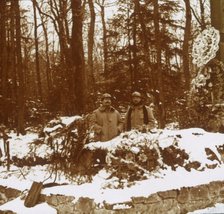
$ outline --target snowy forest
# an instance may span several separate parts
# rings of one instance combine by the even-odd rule
[[[146,102],[154,104],[156,116],[160,128],[164,128],[167,123],[178,122],[181,128],[195,126],[216,131],[223,129],[219,106],[223,100],[223,68],[219,61],[209,61],[214,57],[217,38],[213,35],[202,45],[206,47],[196,47],[195,55],[193,50],[194,41],[199,34],[207,28],[213,26],[218,30],[222,29],[223,21],[218,1],[207,1],[203,0],[193,1],[111,1],[107,0],[97,1],[65,0],[61,1],[27,0],[1,0],[1,11],[0,40],[2,50],[0,56],[0,97],[1,101],[0,122],[7,127],[14,128],[20,133],[25,133],[25,129],[29,126],[41,124],[58,115],[66,115],[85,114],[90,112],[99,105],[98,98],[102,92],[110,92],[115,99],[114,105],[118,108],[125,109],[130,101],[130,93],[136,89],[144,94]],[[201,58],[204,63],[196,65],[197,58]],[[220,60],[219,55],[215,59]]]
[[[43,211],[47,213],[185,213],[214,206],[224,213],[224,20],[224,0],[0,0],[0,95],[0,213],[37,213]],[[153,131],[143,133],[138,130],[125,131],[121,129],[119,135],[106,142],[95,141],[92,126],[92,112],[101,105],[103,93],[111,94],[112,106],[120,112],[123,121],[131,102],[131,94],[135,91],[140,92],[144,103],[152,109],[157,125]],[[197,213],[210,213],[204,210]]]

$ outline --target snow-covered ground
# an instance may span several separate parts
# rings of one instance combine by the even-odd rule
[[[149,178],[147,180],[137,181],[132,185],[124,185],[122,189],[117,188],[118,179],[115,177],[109,178],[110,174],[104,169],[94,176],[92,182],[78,185],[70,181],[61,173],[58,174],[56,182],[69,184],[42,189],[42,193],[47,195],[54,194],[58,194],[70,196],[74,196],[77,201],[79,197],[88,197],[94,199],[97,204],[102,204],[105,202],[112,204],[120,203],[130,201],[132,197],[144,196],[148,196],[153,193],[174,189],[179,189],[182,187],[190,187],[208,183],[212,181],[224,181],[224,171],[223,156],[217,152],[217,146],[224,145],[224,134],[218,133],[209,133],[201,129],[193,128],[182,130],[163,130],[158,139],[161,147],[165,147],[172,145],[174,137],[178,136],[178,143],[189,155],[192,160],[197,160],[204,166],[212,161],[207,159],[204,148],[210,148],[216,155],[220,161],[217,161],[217,167],[213,169],[205,168],[203,171],[191,169],[189,172],[182,167],[177,167],[174,172],[169,166],[165,169],[160,169]],[[6,186],[18,189],[22,191],[29,190],[33,181],[43,182],[46,178],[46,182],[50,182],[54,180],[54,174],[51,174],[47,165],[42,166],[28,167],[19,168],[12,166],[8,172],[5,166],[0,166],[0,185]],[[10,143],[11,153],[20,157],[25,156],[30,147],[30,142],[34,141],[38,136],[33,133],[29,133],[25,136],[17,136],[13,133],[10,133]],[[0,206],[0,210],[5,210],[9,209],[18,213],[36,213],[43,211],[46,213],[56,213],[56,211],[44,203],[31,208],[24,207],[23,202],[18,198]],[[118,144],[119,137],[109,142],[92,144],[88,145],[89,148],[98,147],[105,147],[109,150]],[[191,213],[224,213],[224,204],[217,204],[215,207]],[[3,142],[0,138],[0,147],[3,152]],[[149,134],[151,138],[154,135]]]
[[[216,206],[208,208],[199,210],[192,212],[187,213],[189,214],[223,214],[224,212],[224,204],[222,203],[218,203],[216,204],[214,205]]]

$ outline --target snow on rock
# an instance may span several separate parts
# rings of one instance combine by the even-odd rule
[[[42,203],[37,205],[34,207],[28,208],[24,206],[24,201],[19,198],[17,198],[13,200],[8,202],[3,205],[0,206],[1,211],[8,210],[15,212],[18,214],[28,214],[35,213],[35,214],[39,213],[43,212],[41,213],[53,214],[57,214],[57,210],[53,208],[46,203]]]
[[[102,204],[104,201],[110,204],[114,204],[119,203],[130,201],[132,197],[141,197],[139,196],[147,197],[152,194],[161,191],[165,191],[175,189],[179,189],[182,187],[192,187],[197,185],[206,184],[212,181],[219,181],[224,179],[224,166],[217,168],[213,169],[209,169],[202,172],[196,170],[189,172],[179,167],[175,172],[170,169],[157,172],[157,176],[153,176],[146,180],[138,181],[133,185],[118,189],[111,188],[108,184],[111,184],[111,182],[116,182],[116,180],[113,181],[107,178],[105,171],[102,171],[94,177],[92,183],[87,183],[80,185],[73,185],[61,186],[44,189],[42,193],[47,195],[54,194],[61,194],[69,196],[73,196],[77,199],[81,197],[88,197],[94,199],[96,203]]]

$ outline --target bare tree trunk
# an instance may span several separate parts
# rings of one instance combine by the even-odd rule
[[[103,34],[103,42],[104,64],[104,74],[107,74],[108,72],[108,52],[107,37],[107,30],[105,16],[105,0],[103,0],[101,4],[99,5],[101,9],[101,18],[102,22]]]
[[[130,9],[128,6],[127,17],[128,15],[127,22],[127,30],[128,40],[128,44],[129,48],[128,49],[129,65],[130,78],[130,82],[131,90],[134,91],[134,82],[133,67],[132,51],[131,36],[130,20]]]
[[[211,10],[211,22],[212,26],[216,28],[216,29],[220,31],[220,42],[219,46],[220,46],[217,56],[217,57],[220,61],[224,62],[224,1],[222,0],[210,0]]]
[[[205,7],[204,9],[205,0],[199,0],[200,5],[201,19],[201,26],[202,30],[204,30],[206,26],[205,19]]]
[[[81,114],[85,111],[86,91],[87,91],[86,80],[85,70],[84,65],[85,65],[84,60],[83,42],[82,33],[82,17],[83,19],[82,1],[80,0],[72,0],[71,2],[73,18],[72,19],[73,24],[72,29],[72,43],[71,41],[72,55],[73,65],[72,69],[74,81],[74,89],[73,93],[75,94],[75,113]]]
[[[24,85],[24,81],[22,63],[21,44],[21,32],[20,15],[20,11],[19,0],[14,0],[13,3],[14,5],[15,3],[16,24],[16,50],[17,64],[18,78],[19,82],[18,91],[18,118],[17,133],[25,134],[24,123],[24,116],[25,102]]]
[[[189,43],[191,36],[191,11],[190,0],[184,0],[185,4],[186,16],[185,14],[186,19],[185,24],[184,38],[183,45],[183,68],[185,79],[185,89],[188,90],[189,90],[190,86],[190,75],[189,58]]]
[[[49,49],[48,35],[47,28],[45,24],[44,18],[42,12],[41,14],[41,10],[39,6],[36,1],[36,7],[38,10],[41,20],[41,22],[44,34],[45,40],[45,46],[46,62],[46,73],[47,79],[48,93],[51,88],[52,86],[52,80],[50,66]]]
[[[94,77],[93,56],[94,40],[95,22],[95,18],[96,16],[94,8],[93,0],[88,0],[89,7],[90,11],[90,23],[88,35],[88,69],[89,72],[88,77],[88,84],[91,89],[92,89],[91,91],[92,93],[94,88],[95,82]]]
[[[135,4],[134,9],[133,20],[134,18],[133,27],[133,74],[132,72],[133,79],[133,83],[132,81],[133,86],[133,90],[136,90],[137,89],[138,77],[139,79],[138,75],[138,71],[137,54],[137,34],[136,29],[137,25],[136,21],[137,23],[136,15],[137,11],[136,10],[136,2]],[[142,28],[144,28],[143,25]]]
[[[16,57],[15,46],[16,48],[15,39],[15,6],[12,2],[11,4],[10,13],[11,18],[10,19],[10,24],[11,44],[10,60],[11,62],[10,66],[10,70],[12,74],[13,89],[12,90],[12,97],[14,101],[14,102],[18,99],[17,86],[17,76],[16,61]]]
[[[158,0],[153,0],[154,8],[154,23],[155,31],[156,47],[157,53],[156,57],[157,65],[157,75],[159,94],[158,93],[159,99],[159,107],[158,105],[159,111],[159,118],[160,128],[164,128],[165,124],[165,116],[164,101],[164,97],[163,80],[163,76],[161,66],[161,57],[162,53],[161,40],[160,34],[159,19],[159,9]]]
[[[2,122],[6,124],[8,123],[7,104],[6,105],[7,99],[7,61],[6,36],[6,1],[4,0],[0,2],[0,15],[1,19],[0,26],[0,45],[1,49],[0,56],[0,66],[1,84],[0,93],[2,94],[1,107],[1,112]]]
[[[36,66],[37,83],[38,90],[38,94],[41,101],[43,97],[42,95],[41,80],[40,68],[39,61],[39,46],[38,41],[37,28],[38,28],[37,23],[36,6],[37,4],[36,0],[33,0],[33,4],[34,18],[34,30],[35,46],[35,50]]]

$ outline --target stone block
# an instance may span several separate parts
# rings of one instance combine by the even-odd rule
[[[47,199],[45,199],[48,204],[53,206],[56,207],[61,203],[59,202],[56,195],[52,195],[47,197],[45,198]]]
[[[156,211],[160,205],[160,203],[157,203],[153,204],[146,204],[148,205],[144,204],[135,204],[134,206],[133,213],[135,213],[138,214],[136,213],[142,214],[151,213],[155,214],[154,213],[156,214]]]
[[[182,204],[187,203],[189,201],[190,197],[190,193],[189,188],[184,187],[180,189],[177,196],[177,201]]]
[[[96,209],[95,211],[94,209],[94,214],[114,214],[119,212],[117,211],[115,211],[103,209]]]
[[[209,193],[211,198],[216,197],[218,196],[220,191],[220,187],[221,187],[219,183],[215,182],[212,182],[207,185],[208,187]]]
[[[80,197],[76,203],[75,206],[75,211],[80,211],[80,213],[89,213],[87,214],[93,213],[94,209],[95,209],[96,205],[93,199],[92,199],[85,197]]]
[[[76,198],[71,196],[57,195],[56,197],[58,202],[60,203],[58,204],[63,204],[71,202]]]
[[[6,187],[1,185],[0,186],[0,193],[5,193]]]
[[[195,201],[200,200],[208,200],[209,198],[209,191],[207,186],[206,185],[202,185],[200,186],[194,187],[190,189],[190,196],[191,200],[190,198],[191,201],[194,200],[192,201],[197,200]]]
[[[8,187],[5,191],[5,194],[8,199],[10,199],[18,197],[20,195],[21,191],[15,189],[9,188]]]
[[[199,209],[203,209],[207,207],[210,203],[209,201],[205,199],[206,200],[199,200],[191,201],[187,204],[186,208],[188,212],[191,212]]]
[[[172,208],[174,204],[174,200],[172,199],[165,199],[167,200],[163,200],[161,203],[161,210],[163,210],[165,212],[172,209]]]
[[[219,195],[220,197],[224,199],[224,189],[221,189]]]
[[[146,198],[144,197],[133,197],[131,198],[133,203],[135,204],[144,203]]]
[[[167,191],[161,192],[156,193],[163,199],[170,199],[178,197],[177,196],[177,190],[171,190]]]
[[[145,198],[145,203],[148,204],[152,204],[160,202],[162,200],[158,195],[157,193],[150,195],[149,197]]]
[[[179,206],[178,205],[177,203],[175,207],[175,204],[172,208],[172,209],[166,211],[165,213],[168,214],[181,214],[181,210]]]
[[[56,213],[61,214],[69,214],[74,213],[74,204],[70,203],[66,203],[68,204],[61,204],[58,206],[56,208],[58,212]]]

